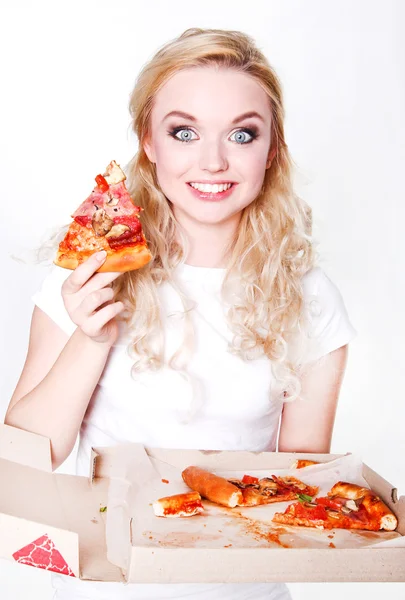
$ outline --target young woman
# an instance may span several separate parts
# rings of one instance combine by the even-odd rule
[[[347,355],[347,345],[354,335],[338,290],[314,263],[310,234],[310,211],[292,190],[290,158],[284,138],[282,94],[277,76],[251,39],[240,32],[192,29],[162,48],[141,71],[129,104],[140,146],[128,170],[129,187],[135,204],[143,206],[142,222],[154,260],[138,272],[94,274],[105,258],[100,252],[71,272],[55,267],[36,295],[27,360],[6,414],[6,423],[50,437],[55,469],[68,457],[80,433],[77,474],[87,474],[91,447],[136,441],[152,447],[237,450],[329,452],[335,413]],[[212,585],[139,585],[95,584],[58,578],[56,598],[178,598],[289,599],[288,588],[280,584]]]

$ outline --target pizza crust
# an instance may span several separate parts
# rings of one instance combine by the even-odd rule
[[[105,261],[96,272],[125,272],[138,269],[145,265],[151,260],[152,256],[150,252],[146,246],[128,246],[116,251],[107,252],[107,257]],[[67,252],[58,250],[57,255],[53,263],[63,268],[73,270],[90,257],[94,253],[90,252]]]
[[[359,486],[356,484],[340,481],[334,485],[328,493],[328,496],[340,496],[344,498],[356,500],[361,498],[367,495],[372,493],[370,489]]]
[[[218,504],[232,508],[243,504],[243,498],[241,490],[224,478],[218,476],[198,467],[190,466],[185,469],[182,473],[182,477],[185,483],[193,490],[200,493],[204,497]]]

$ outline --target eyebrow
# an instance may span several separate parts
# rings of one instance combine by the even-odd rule
[[[254,111],[250,111],[242,114],[237,117],[233,120],[231,124],[234,125],[244,120],[251,118],[257,118],[263,122],[265,121],[263,117],[258,113]],[[193,116],[187,113],[180,111],[175,110],[170,112],[164,117],[163,121],[170,117],[174,116],[182,118],[196,123],[198,120]]]

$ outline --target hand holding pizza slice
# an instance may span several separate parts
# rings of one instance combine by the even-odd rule
[[[151,258],[143,232],[139,216],[141,208],[134,205],[125,184],[126,176],[117,163],[113,160],[108,166],[104,175],[99,175],[95,178],[97,185],[89,196],[79,207],[71,217],[75,220],[70,224],[67,234],[59,245],[57,255],[54,261],[56,265],[73,270],[90,256],[96,252],[103,250],[107,251],[107,258],[97,272],[122,272],[134,270],[140,268],[149,262]]]

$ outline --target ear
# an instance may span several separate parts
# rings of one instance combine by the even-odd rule
[[[266,169],[268,169],[270,167],[273,160],[277,152],[277,147],[273,147],[273,148],[269,153],[268,158],[266,164]]]
[[[151,139],[149,135],[147,135],[144,140],[143,144],[143,148],[150,162],[155,163],[156,159],[153,144]]]

